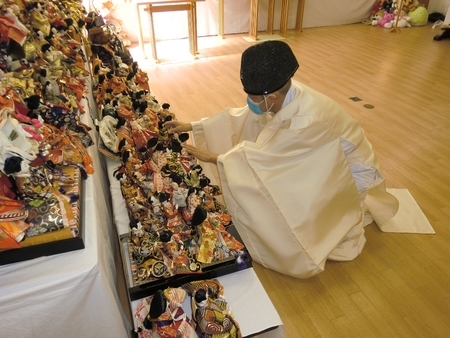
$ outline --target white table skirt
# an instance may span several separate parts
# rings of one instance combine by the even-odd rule
[[[116,161],[106,158],[105,160],[106,164],[106,168],[110,182],[110,190],[112,205],[114,221],[119,237],[122,235],[128,234],[130,231],[129,223],[130,221],[126,208],[125,200],[123,199],[120,186],[120,182],[114,177],[114,173],[122,163],[120,161]]]
[[[116,269],[114,261],[114,245],[117,245],[117,239],[113,234],[113,225],[107,197],[109,193],[106,183],[103,165],[94,144],[88,149],[94,161],[95,173],[83,182],[82,210],[83,214],[82,225],[85,249],[78,250],[51,256],[0,266],[0,338],[86,338],[93,337],[124,338],[128,336],[132,326],[127,320],[119,300],[115,284]],[[82,121],[92,126],[91,118],[87,115],[82,117]]]

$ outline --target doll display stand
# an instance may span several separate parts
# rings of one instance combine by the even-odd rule
[[[277,312],[257,276],[253,268],[248,268],[243,270],[224,275],[217,278],[224,287],[224,295],[232,310],[234,315],[240,326],[244,337],[257,335],[261,338],[280,338],[284,337],[284,326]],[[120,187],[120,183],[114,176],[114,172],[117,168],[120,162],[106,159],[106,167],[110,184],[110,189],[114,221],[117,229],[117,233],[120,237],[129,233],[129,221],[124,200],[121,193]],[[130,296],[130,306],[133,314],[140,299],[132,300]],[[189,312],[188,307],[184,311]]]

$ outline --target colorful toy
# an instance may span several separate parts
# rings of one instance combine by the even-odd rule
[[[409,12],[408,15],[410,18],[410,24],[413,26],[423,26],[427,24],[428,20],[428,13],[427,9],[423,6],[419,6],[414,10]]]
[[[378,0],[374,5],[372,8],[370,13],[372,17],[373,17],[378,14],[378,12],[383,10],[382,7],[384,0]]]
[[[393,0],[384,0],[382,4],[382,7],[385,11],[390,12],[391,12],[391,8],[393,3]]]
[[[394,18],[389,24],[385,24],[385,28],[404,28],[411,27],[411,24],[409,23],[410,19],[410,17],[406,15],[405,11],[401,10],[398,19],[396,14]]]
[[[377,13],[371,16],[371,24],[372,26],[376,26],[380,23],[378,23],[382,18],[382,16],[378,13]]]
[[[409,16],[408,16],[404,10],[401,10],[400,13],[398,20],[397,25],[398,28],[402,28],[411,27],[411,24],[408,22],[411,20]]]
[[[395,16],[393,13],[388,13],[390,12],[385,11],[383,17],[378,21],[378,25],[381,27],[387,28],[391,28],[392,26],[392,24],[391,23]]]

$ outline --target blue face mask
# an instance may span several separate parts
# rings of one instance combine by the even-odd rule
[[[261,115],[265,113],[265,112],[261,110],[260,105],[260,104],[264,102],[267,98],[265,95],[264,98],[260,103],[255,103],[255,102],[251,100],[249,96],[247,96],[247,102],[249,109],[253,112],[258,115]]]

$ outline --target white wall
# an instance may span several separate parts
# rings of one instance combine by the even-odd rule
[[[346,24],[360,22],[367,19],[374,4],[378,0],[306,0],[305,4],[303,28]],[[177,12],[154,13],[154,21],[156,40],[162,40],[188,37],[187,24],[187,15],[185,11]],[[225,0],[224,14],[225,12],[224,26],[225,34],[244,33],[249,31],[250,0]],[[218,30],[218,0],[206,0],[197,3],[198,36],[216,35]],[[137,41],[138,28],[135,11],[134,4],[130,2],[119,2],[116,9],[111,16],[121,22],[122,30],[127,33],[130,41]],[[267,16],[268,0],[260,0],[259,10],[258,31],[264,31],[267,27]],[[293,29],[295,26],[298,0],[289,0],[288,29]],[[278,30],[280,25],[281,1],[275,1],[274,30]],[[144,40],[149,40],[147,13],[141,12]]]
[[[450,0],[430,0],[428,7],[428,13],[438,12],[443,14],[447,13],[447,10],[450,5]]]

